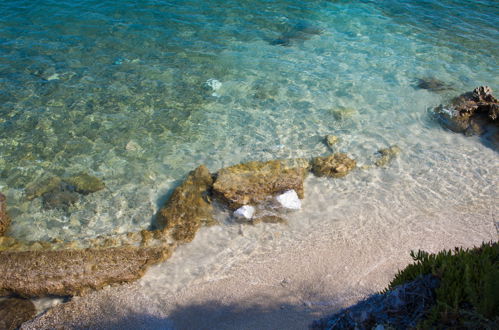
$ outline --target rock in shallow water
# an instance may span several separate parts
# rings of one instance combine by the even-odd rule
[[[74,187],[76,192],[83,194],[88,194],[104,189],[105,185],[103,181],[96,177],[90,175],[86,173],[79,173],[79,174],[63,180]]]
[[[387,148],[385,148],[378,150],[380,157],[375,161],[375,165],[379,167],[385,166],[389,164],[401,151],[401,149],[396,145],[394,145]]]
[[[3,236],[4,234],[7,230],[10,224],[10,218],[7,213],[6,198],[1,192],[0,194],[0,236]]]
[[[218,173],[217,178],[213,186],[214,193],[229,205],[230,208],[235,209],[248,204],[258,204],[266,200],[267,198],[291,189],[295,190],[301,199],[304,195],[304,189],[303,184],[309,168],[309,161],[302,159],[291,159],[289,160],[274,160],[266,162],[262,162],[256,161],[232,166],[222,169]]]
[[[171,252],[169,248],[164,246],[150,247],[125,246],[113,248],[101,248],[77,250],[71,250],[11,251],[0,252],[0,295],[16,294],[26,297],[38,297],[50,295],[58,295],[63,296],[80,294],[89,290],[96,290],[113,283],[121,283],[133,281],[141,277],[148,266],[167,258]]]
[[[312,170],[315,175],[320,177],[323,176],[338,178],[346,176],[350,171],[356,167],[356,160],[349,158],[346,154],[340,153],[336,153],[329,156],[323,157],[317,157],[312,160]]]
[[[301,209],[301,202],[297,194],[294,190],[289,190],[284,193],[276,197],[276,201],[279,203],[280,207],[291,210],[297,210]]]
[[[205,166],[201,165],[197,169],[190,173],[186,179],[180,186],[176,188],[172,195],[163,208],[161,208],[158,214],[158,223],[163,226],[165,230],[171,230],[172,237],[177,241],[188,242],[192,241],[197,231],[201,225],[205,224],[209,225],[217,222],[213,217],[213,209],[209,200],[213,182],[212,177],[208,170]]]
[[[32,319],[36,314],[36,309],[34,305],[30,300],[15,298],[9,298],[0,302],[0,329],[13,330],[19,328],[23,323]]]
[[[255,207],[248,205],[244,205],[236,210],[235,212],[234,210],[234,216],[239,219],[243,219],[250,220],[252,219],[255,213]]]

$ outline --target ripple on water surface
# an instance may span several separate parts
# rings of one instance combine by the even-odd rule
[[[371,192],[363,197],[379,213],[392,212],[396,202],[418,208],[421,202],[438,205],[457,199],[464,201],[481,197],[484,204],[495,192],[497,153],[468,138],[443,131],[427,114],[427,109],[480,84],[499,87],[494,65],[497,61],[498,19],[493,13],[495,1],[446,1],[385,1],[382,5],[371,1],[311,1],[301,4],[291,1],[166,1],[162,2],[108,1],[6,1],[0,4],[0,106],[0,189],[8,195],[13,223],[10,234],[28,240],[72,239],[149,228],[160,203],[188,172],[203,162],[212,170],[243,161],[320,155],[329,152],[322,140],[327,133],[341,137],[337,150],[351,154],[361,165],[371,163],[376,150],[397,143],[403,150],[402,156],[390,168],[355,172],[346,180],[308,180],[306,190],[324,192],[315,203],[305,202],[305,209],[291,216],[294,226],[302,229],[312,222],[327,223],[338,215],[320,213],[334,205],[345,207],[365,191]],[[25,187],[51,176],[67,177],[84,172],[104,179],[106,189],[79,198],[77,203],[66,209],[45,210],[42,198],[26,199]],[[454,88],[440,93],[413,88],[415,79],[434,76]],[[363,221],[365,213],[349,220]],[[205,84],[215,78],[221,85]],[[300,231],[290,231],[291,238]]]

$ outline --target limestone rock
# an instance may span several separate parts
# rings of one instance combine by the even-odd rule
[[[267,198],[291,189],[295,190],[300,198],[304,198],[304,189],[303,184],[309,168],[309,161],[302,159],[291,159],[289,160],[274,160],[265,162],[255,161],[236,165],[225,168],[219,171],[213,187],[215,194],[228,204],[230,208],[235,209],[248,204],[258,204],[266,200]]]
[[[336,120],[340,121],[348,119],[354,116],[358,113],[356,109],[352,108],[338,107],[338,108],[331,110],[331,112]]]
[[[340,153],[336,153],[329,156],[323,157],[317,157],[312,160],[312,169],[313,173],[317,176],[325,176],[337,178],[343,177],[347,175],[350,171],[356,167],[356,160],[349,158],[346,154]]]
[[[36,309],[34,305],[30,300],[15,298],[8,298],[0,302],[0,329],[11,330],[17,329],[25,322],[30,320],[36,316]]]
[[[487,86],[481,86],[474,89],[473,92],[465,93],[453,99],[449,105],[440,105],[434,109],[437,118],[443,126],[453,131],[464,133],[467,135],[482,134],[488,130],[489,126],[496,126],[496,131],[499,124],[499,105],[498,101],[492,94],[492,90]]]
[[[82,172],[77,175],[71,177],[63,180],[74,187],[76,192],[83,194],[87,194],[95,192],[101,190],[105,188],[104,182],[100,179]]]
[[[169,248],[164,246],[148,247],[124,246],[112,248],[73,250],[46,250],[17,252],[11,251],[0,252],[0,295],[16,294],[25,297],[38,297],[50,295],[78,295],[90,290],[96,290],[110,284],[129,282],[140,278],[150,265],[166,259],[171,253]]]
[[[73,190],[73,186],[61,182],[58,186],[42,195],[44,209],[61,209],[66,210],[78,201],[80,196]]]
[[[11,221],[10,218],[7,213],[6,207],[6,198],[1,192],[0,194],[0,236],[3,236],[4,234],[7,230],[9,226]]]
[[[28,185],[25,189],[25,195],[28,200],[32,200],[45,194],[59,187],[61,183],[61,179],[58,177],[51,177],[38,181],[34,182]]]
[[[327,146],[332,149],[335,144],[339,141],[339,138],[337,136],[333,135],[326,135],[325,137],[325,141]]]
[[[380,157],[375,161],[375,165],[379,167],[385,166],[391,162],[401,151],[401,149],[396,145],[394,145],[387,148],[385,148],[378,150]]]
[[[301,202],[298,196],[294,190],[289,190],[278,196],[277,195],[276,200],[279,203],[280,207],[291,210],[297,210],[301,209]]]
[[[236,210],[235,212],[234,210],[234,216],[239,219],[243,219],[250,220],[252,219],[255,213],[255,207],[254,207],[250,205],[244,205]]]
[[[213,209],[211,204],[209,198],[213,183],[212,177],[208,170],[205,166],[201,165],[197,169],[190,173],[184,182],[178,187],[177,187],[168,201],[158,213],[158,223],[163,226],[165,230],[171,230],[172,237],[177,241],[186,242],[192,241],[197,231],[202,224],[210,224],[216,221],[213,217]]]

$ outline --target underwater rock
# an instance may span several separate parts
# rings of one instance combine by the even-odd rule
[[[352,108],[339,107],[339,108],[334,109],[330,110],[330,111],[335,119],[339,121],[342,121],[350,118],[356,115],[358,112],[356,109]]]
[[[453,90],[453,86],[442,81],[432,77],[427,77],[425,78],[420,78],[416,79],[414,87],[419,89],[423,89],[428,90],[434,92],[441,92],[449,90]]]
[[[74,186],[76,192],[83,194],[87,194],[95,192],[101,190],[105,188],[104,182],[100,179],[82,172],[77,175],[71,177],[63,180],[66,182],[73,186]]]
[[[36,316],[36,309],[34,304],[30,300],[17,298],[8,298],[0,302],[0,329],[4,330],[12,330],[17,329],[25,322],[30,320]]]
[[[385,148],[378,150],[380,157],[375,161],[375,165],[379,167],[385,166],[391,162],[401,151],[401,149],[396,145],[394,145],[387,148]]]
[[[275,215],[263,215],[265,216],[260,216],[252,219],[251,222],[252,225],[255,225],[259,223],[271,223],[286,224],[287,222],[287,220],[279,216]]]
[[[289,190],[278,196],[277,195],[276,200],[279,204],[280,207],[291,210],[297,210],[301,209],[301,202],[297,194],[294,190]]]
[[[333,135],[326,135],[325,137],[325,141],[327,146],[332,149],[335,144],[339,141],[339,138],[337,136]]]
[[[68,210],[69,207],[76,203],[80,199],[79,194],[75,192],[73,186],[61,182],[59,185],[50,191],[44,193],[42,197],[43,203],[43,207],[46,209],[57,209]]]
[[[307,22],[299,22],[280,35],[278,38],[274,39],[269,42],[272,45],[286,46],[290,46],[294,41],[299,40],[307,40],[315,35],[319,35],[323,33],[323,29],[313,25]]]
[[[320,177],[323,176],[338,178],[346,176],[350,171],[356,167],[356,160],[349,158],[345,153],[336,153],[329,156],[323,157],[317,157],[312,160],[312,171],[315,175]]]
[[[164,230],[171,230],[172,237],[177,241],[186,242],[192,241],[198,229],[204,224],[208,225],[217,222],[213,217],[213,208],[210,202],[209,198],[213,183],[213,179],[207,168],[201,164],[196,170],[192,171],[181,185],[177,187],[170,198],[160,210],[158,214],[158,224],[164,226]]]
[[[440,105],[435,108],[435,114],[442,125],[447,128],[455,132],[465,133],[466,135],[481,134],[489,130],[489,126],[498,126],[499,122],[497,119],[499,115],[499,105],[498,101],[492,94],[492,90],[487,86],[481,86],[476,88],[470,93],[465,93],[453,99],[450,105]]]
[[[10,224],[11,220],[8,214],[7,215],[6,197],[1,192],[0,195],[0,236],[3,236],[4,234],[7,230]]]
[[[230,208],[235,209],[248,204],[258,204],[266,200],[267,198],[291,189],[295,190],[300,198],[304,198],[304,179],[308,173],[309,163],[306,159],[290,159],[288,160],[274,160],[265,162],[255,161],[236,165],[221,169],[218,173],[215,181],[213,187],[215,194],[228,204]]]
[[[58,177],[51,177],[43,180],[34,182],[28,185],[25,189],[25,195],[28,200],[32,200],[45,194],[46,193],[58,188],[61,183],[61,179]]]
[[[253,206],[249,205],[245,205],[239,208],[233,213],[236,218],[241,219],[251,220],[253,217],[255,213],[255,209]]]
[[[90,290],[96,290],[110,284],[130,282],[140,278],[148,267],[153,264],[165,260],[170,256],[171,252],[168,246],[145,247],[127,246],[122,247],[94,249],[72,250],[46,250],[17,252],[13,251],[6,251],[0,252],[0,295],[16,294],[25,297],[38,297],[50,295],[64,296],[81,294]]]

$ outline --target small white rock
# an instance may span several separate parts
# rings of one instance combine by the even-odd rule
[[[212,78],[211,78],[207,80],[205,84],[209,87],[214,91],[216,91],[221,88],[222,84],[221,82],[216,79]]]
[[[301,209],[301,202],[295,190],[289,190],[276,197],[277,202],[279,203],[281,207],[288,209],[294,210],[298,210]]]
[[[249,220],[252,219],[253,216],[255,212],[255,208],[253,206],[249,205],[245,205],[241,207],[234,211],[234,216],[238,218],[241,218]]]

